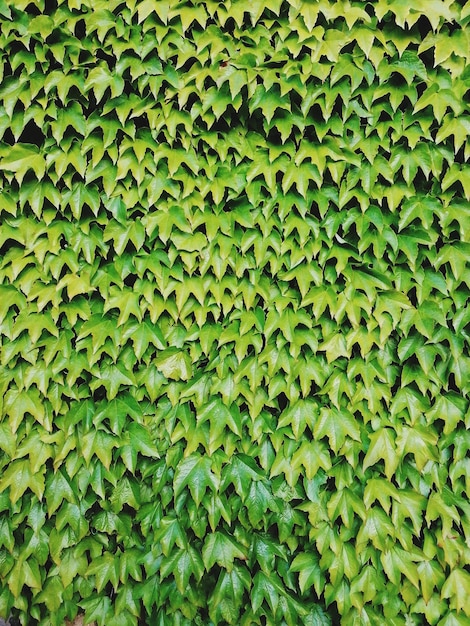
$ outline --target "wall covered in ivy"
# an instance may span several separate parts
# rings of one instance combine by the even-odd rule
[[[470,620],[470,360],[468,348],[470,317],[470,2],[455,0],[249,0],[0,0],[0,397],[0,616],[14,615],[25,625],[60,626],[80,613],[100,626],[187,626],[468,625]]]

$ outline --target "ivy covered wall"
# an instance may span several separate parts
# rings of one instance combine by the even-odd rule
[[[468,625],[470,618],[470,412],[469,301],[470,215],[470,2],[451,0],[304,1],[300,0],[0,0],[0,221],[0,385],[3,402],[0,423],[0,616],[16,615],[23,624],[60,626],[80,612],[100,626],[187,626]]]

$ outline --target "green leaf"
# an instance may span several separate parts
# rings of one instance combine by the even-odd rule
[[[464,420],[467,404],[466,400],[460,396],[454,393],[449,393],[440,395],[439,395],[433,407],[426,415],[427,419],[433,421],[439,419],[444,420],[445,423],[443,431],[445,435],[449,435],[457,429],[459,422]]]
[[[436,143],[440,143],[450,136],[454,136],[454,147],[455,153],[460,149],[464,142],[465,138],[470,131],[470,119],[466,116],[453,117],[451,114],[447,114],[444,118],[436,136]],[[458,164],[454,164],[458,170]]]
[[[126,290],[113,289],[112,292],[110,289],[110,296],[107,301],[104,308],[104,313],[114,308],[119,309],[119,315],[117,323],[117,326],[120,326],[127,322],[132,315],[135,318],[140,322],[142,321],[142,312],[140,304],[140,294]]]
[[[95,455],[108,470],[112,460],[112,452],[113,448],[118,447],[120,442],[113,436],[102,430],[92,430],[92,431],[85,433],[80,440],[80,450],[87,464],[89,464],[93,455]]]
[[[359,426],[353,415],[346,410],[341,411],[333,407],[331,408],[322,408],[319,417],[314,426],[314,436],[318,439],[326,436],[334,453],[337,454],[344,444],[346,440],[350,438],[356,441],[361,441],[361,434]]]
[[[164,350],[166,346],[166,343],[163,335],[158,325],[150,322],[144,319],[139,323],[126,324],[124,337],[130,337],[134,347],[135,354],[138,360],[142,358],[149,346],[152,345],[160,350]]]
[[[458,611],[457,612],[463,611],[467,616],[470,615],[470,599],[467,591],[470,583],[470,574],[462,568],[455,568],[449,575],[442,587],[441,594],[442,598],[450,600],[450,606]]]
[[[176,380],[189,380],[192,375],[192,363],[188,354],[182,351],[171,348],[163,351],[155,360],[155,364],[157,368],[167,379]]]
[[[341,357],[349,357],[349,351],[347,347],[346,339],[343,334],[339,333],[335,333],[331,338],[324,342],[320,344],[318,349],[321,351],[325,351],[328,363],[332,363]]]
[[[5,0],[0,0],[0,14],[7,18],[7,19],[11,19],[11,11],[7,4],[6,4]]]
[[[76,495],[68,477],[59,469],[58,471],[48,478],[45,495],[46,499],[48,514],[51,515],[60,507],[64,499],[70,503],[75,504],[77,500]]]
[[[90,563],[86,572],[86,576],[94,576],[95,580],[96,589],[98,593],[103,589],[108,582],[110,582],[116,592],[119,582],[119,560],[117,556],[106,551],[103,555],[96,558]]]
[[[251,604],[254,612],[257,613],[265,600],[273,614],[277,614],[276,613],[280,598],[285,595],[284,587],[281,582],[278,576],[274,573],[269,577],[265,573],[260,571],[253,577],[253,586],[251,592]]]
[[[249,591],[251,584],[251,579],[249,570],[241,566],[234,565],[232,571],[221,570],[215,589],[209,600],[210,614],[211,619],[216,622],[220,617],[228,623],[235,623],[243,606],[243,602],[244,594]]]
[[[106,596],[95,597],[97,596],[85,599],[80,602],[80,606],[85,610],[85,621],[89,623],[97,622],[100,626],[110,621],[108,621],[112,611],[110,598]]]
[[[235,410],[231,411],[220,399],[216,398],[201,408],[197,415],[197,421],[202,424],[208,421],[210,424],[211,439],[216,439],[225,429],[228,426],[232,432],[241,437],[242,435],[242,429],[241,418],[239,412]]]
[[[239,543],[235,541],[232,537],[222,532],[217,532],[207,535],[202,551],[202,557],[206,570],[209,571],[216,563],[230,572],[233,568],[234,560],[237,559],[246,560],[247,556],[246,552]]]
[[[429,461],[438,461],[438,455],[437,445],[438,439],[437,433],[428,427],[426,427],[416,424],[411,428],[403,425],[397,429],[396,447],[398,456],[402,458],[408,453],[414,456],[417,468],[421,472]]]
[[[384,427],[369,435],[370,444],[363,462],[363,467],[364,471],[368,468],[373,466],[380,461],[383,461],[385,466],[385,475],[390,480],[394,474],[400,461],[395,441],[395,434],[392,428]]]
[[[114,399],[117,395],[121,387],[134,386],[136,385],[135,377],[132,372],[126,369],[121,365],[103,365],[93,384],[91,386],[92,389],[103,385],[107,392],[107,398],[110,400]]]
[[[296,440],[299,440],[303,434],[307,425],[313,427],[318,411],[317,405],[310,400],[298,400],[285,409],[281,414],[278,423],[278,428],[282,428],[287,426],[291,427],[294,436]]]
[[[247,499],[248,518],[254,528],[259,528],[262,521],[266,519],[266,515],[268,511],[280,513],[281,509],[278,501],[273,495],[269,485],[261,481],[253,481],[248,492]]]
[[[168,556],[171,552],[175,543],[179,549],[184,548],[186,539],[184,531],[178,519],[174,518],[163,518],[155,534],[155,540],[161,543],[162,551],[165,556]]]
[[[10,487],[10,500],[14,505],[23,495],[27,489],[31,489],[41,501],[43,496],[45,487],[45,466],[42,467],[40,471],[33,473],[31,467],[30,462],[27,458],[26,460],[15,460],[10,463],[0,479],[0,493]]]
[[[42,179],[44,175],[46,167],[46,162],[43,154],[35,146],[28,144],[18,144],[11,146],[6,154],[0,153],[0,170],[2,170],[14,173],[19,185],[22,181],[29,168],[33,170],[38,180]]]
[[[177,549],[168,557],[163,558],[160,572],[162,580],[170,575],[174,576],[177,588],[180,593],[185,593],[188,587],[191,576],[193,575],[197,582],[202,578],[204,571],[204,565],[200,555],[196,549],[191,546],[187,546],[183,549]]]
[[[124,85],[124,80],[115,73],[111,73],[104,65],[98,65],[89,71],[84,86],[85,91],[93,90],[97,102],[99,103],[102,99],[107,88],[110,88],[111,97],[114,98],[119,96],[123,93]]]
[[[421,585],[421,589],[423,594],[423,598],[426,603],[430,601],[436,589],[441,589],[446,576],[437,563],[430,561],[423,561],[418,564],[417,568]]]
[[[402,574],[406,578],[419,590],[419,577],[417,567],[415,563],[417,559],[413,555],[399,547],[395,547],[390,550],[385,550],[381,556],[381,560],[385,573],[395,586],[401,586],[401,578]]]
[[[323,590],[325,583],[325,579],[324,574],[320,566],[318,557],[314,554],[310,553],[301,553],[296,556],[292,562],[290,568],[291,571],[299,573],[299,586],[302,594],[310,590],[312,586],[313,586],[317,595],[320,596]]]
[[[405,50],[399,59],[391,63],[387,69],[388,73],[396,72],[402,75],[410,86],[417,75],[422,81],[426,81],[427,75],[426,67],[416,52]]]
[[[460,516],[455,506],[446,502],[444,496],[439,493],[432,493],[429,498],[426,510],[426,521],[428,525],[435,520],[440,519],[442,524],[442,534],[445,540],[453,536],[453,532],[452,528],[454,523],[458,526],[460,523]]]
[[[278,89],[272,88],[266,91],[263,86],[259,85],[250,103],[251,110],[254,111],[257,107],[261,108],[264,117],[268,123],[271,121],[277,109],[283,109],[290,112],[291,106],[288,98],[280,96]]]
[[[33,387],[27,390],[19,391],[11,388],[5,395],[5,400],[4,409],[9,418],[8,422],[13,433],[16,433],[21,423],[25,420],[25,416],[28,414],[32,415],[37,421],[49,430],[48,417],[43,404],[40,399],[40,396],[36,388]]]
[[[428,106],[432,107],[434,115],[440,124],[448,108],[452,108],[453,112],[457,115],[463,114],[462,103],[453,91],[449,89],[440,89],[437,84],[433,84],[426,90],[416,103],[414,109],[414,114],[424,109]],[[451,54],[447,41],[446,51]],[[432,153],[431,147],[429,147],[430,152]]]
[[[302,465],[305,469],[305,474],[308,480],[312,480],[316,475],[319,469],[321,468],[327,471],[331,468],[332,464],[330,453],[326,444],[319,441],[311,441],[313,442],[304,441],[298,449],[293,455],[291,461],[291,465],[293,469],[299,469]]]
[[[111,426],[112,432],[116,435],[120,436],[129,417],[137,422],[142,422],[143,418],[142,406],[129,394],[122,393],[111,401],[104,402],[102,408],[92,408],[93,422],[96,426],[104,419],[108,419]]]
[[[375,500],[378,500],[387,515],[390,511],[391,503],[392,500],[399,500],[399,493],[395,486],[381,478],[373,478],[368,480],[364,493],[364,504],[368,509]]]
[[[155,458],[160,458],[160,454],[148,431],[141,425],[135,422],[131,422],[126,428],[126,433],[129,434],[131,446],[145,456]]]
[[[174,483],[175,496],[179,495],[185,487],[188,487],[192,497],[198,507],[199,506],[208,487],[213,491],[217,490],[219,483],[219,478],[213,473],[211,461],[210,457],[202,457],[197,454],[193,454],[180,462],[175,470]]]
[[[416,333],[410,333],[407,337],[403,337],[400,341],[397,350],[397,354],[401,362],[407,361],[406,360],[416,354],[419,348],[425,345],[425,340],[420,334]]]
[[[421,198],[414,198],[404,202],[400,215],[400,219],[398,227],[399,231],[403,230],[407,226],[414,220],[417,219],[421,222],[424,227],[428,229],[432,228],[434,216],[441,209],[440,204],[433,199]],[[417,166],[420,161],[416,159]],[[405,181],[409,184],[409,180]]]
[[[263,472],[252,458],[244,454],[239,453],[233,456],[229,464],[224,468],[220,487],[221,491],[225,491],[229,484],[233,484],[238,495],[245,501],[248,496],[251,485],[253,481],[257,481],[265,479]]]
[[[358,515],[362,518],[366,515],[362,501],[351,491],[348,489],[343,489],[343,490],[336,492],[330,499],[327,506],[328,516],[331,521],[335,522],[340,516],[346,528],[352,528],[354,521],[354,514]]]

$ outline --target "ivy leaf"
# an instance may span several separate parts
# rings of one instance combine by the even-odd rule
[[[84,88],[86,92],[92,90],[98,103],[101,101],[107,88],[110,87],[111,96],[112,98],[120,96],[122,94],[124,87],[124,82],[123,78],[115,73],[112,73],[102,65],[98,65],[89,71],[88,75],[85,81]]]
[[[428,301],[422,303],[416,308],[413,307],[403,311],[400,325],[405,333],[407,334],[412,326],[420,333],[429,339],[433,336],[436,327],[436,323],[444,327],[447,327],[446,315],[435,302]]]
[[[317,595],[320,596],[324,588],[325,580],[323,572],[320,566],[318,557],[314,554],[310,553],[301,553],[296,556],[291,563],[290,570],[299,573],[299,585],[302,595],[313,586]]]
[[[250,589],[251,583],[251,578],[248,569],[235,565],[230,571],[223,569],[221,571],[214,591],[210,598],[210,615],[212,620],[216,622],[219,615],[229,624],[238,618],[244,595]]]
[[[431,561],[423,561],[418,564],[417,568],[420,580],[423,597],[427,604],[429,602],[434,593],[435,589],[441,589],[445,578],[445,574],[438,565],[438,564]]]
[[[402,362],[406,361],[409,357],[415,355],[419,349],[424,346],[425,340],[421,334],[417,333],[410,333],[408,336],[401,339],[397,349],[397,353],[400,360]]]
[[[175,518],[163,518],[155,534],[155,540],[161,543],[163,555],[167,556],[171,553],[172,549],[175,544],[181,549],[184,548],[186,538],[185,537],[184,531],[179,520]]]
[[[93,430],[83,435],[80,441],[81,452],[88,465],[92,456],[96,455],[106,468],[109,469],[112,459],[112,449],[119,446],[117,438],[102,430]]]
[[[145,369],[142,376],[142,380],[149,398],[153,404],[159,395],[161,389],[166,383],[166,377],[155,368],[150,367]]]
[[[453,91],[449,89],[439,89],[438,84],[434,84],[425,91],[415,104],[414,111],[416,113],[423,110],[428,106],[431,106],[434,114],[440,124],[448,108],[451,108],[456,115],[460,115],[463,111],[461,102]],[[447,48],[448,52],[448,42],[446,39]]]
[[[326,436],[334,453],[337,454],[344,444],[346,440],[350,438],[357,441],[361,441],[361,435],[359,425],[353,416],[346,410],[341,411],[333,407],[329,409],[322,407],[319,417],[314,426],[314,434],[317,439]]]
[[[129,394],[120,393],[119,396],[109,401],[104,402],[102,408],[93,408],[93,422],[96,426],[104,419],[108,419],[114,434],[120,436],[129,417],[137,422],[141,422],[143,418],[142,406]]]
[[[188,354],[176,349],[170,348],[163,351],[155,360],[155,364],[157,368],[167,379],[188,381],[192,375],[192,363]]]
[[[97,597],[87,598],[81,601],[80,606],[85,610],[85,621],[91,623],[95,622],[101,624],[109,623],[109,619],[112,611],[111,604],[111,600],[108,596],[100,596]]]
[[[217,531],[214,533],[207,535],[202,551],[202,557],[206,570],[209,571],[216,563],[231,573],[235,559],[247,560],[246,550],[242,550],[242,546],[231,537],[223,532]]]
[[[0,153],[0,170],[3,170],[14,173],[19,184],[21,184],[25,175],[29,169],[33,170],[38,180],[42,179],[44,175],[46,167],[46,162],[43,154],[39,151],[37,147],[29,144],[18,144],[11,146],[6,154]]]
[[[464,139],[470,131],[470,118],[464,115],[456,117],[448,113],[444,118],[436,136],[436,143],[440,143],[450,136],[454,136],[454,142],[455,152],[457,152],[463,144],[465,139]],[[465,133],[463,137],[461,133]],[[457,164],[454,165],[458,168]]]
[[[447,394],[443,394],[438,397],[433,407],[426,415],[427,419],[432,421],[438,419],[443,419],[445,423],[443,431],[445,435],[449,435],[457,429],[459,422],[464,420],[467,403],[462,397],[454,393],[449,393]]]
[[[358,515],[363,518],[366,514],[363,503],[351,490],[344,489],[335,493],[330,499],[327,505],[328,517],[333,523],[340,515],[346,528],[352,528],[354,521],[354,514]]]
[[[101,556],[97,557],[89,564],[86,575],[95,577],[95,582],[98,593],[103,589],[108,582],[110,582],[115,590],[117,589],[119,580],[119,560],[116,555],[106,552]]]
[[[378,500],[385,512],[388,514],[390,510],[392,500],[399,500],[399,491],[391,483],[381,478],[373,478],[368,480],[364,493],[364,504],[368,509],[375,500]]]
[[[451,245],[447,244],[443,246],[438,255],[435,262],[437,268],[440,268],[444,263],[448,263],[456,280],[460,280],[467,270],[468,252],[470,248],[470,244],[458,241]]]
[[[439,493],[432,493],[429,498],[426,510],[426,521],[428,525],[435,520],[440,519],[442,523],[442,533],[445,540],[453,536],[453,532],[452,528],[453,524],[460,525],[460,516],[456,508],[453,504],[446,502],[444,496]]]
[[[198,507],[201,503],[208,486],[213,492],[218,488],[219,480],[217,476],[213,473],[211,461],[210,457],[202,457],[197,454],[193,454],[180,462],[175,470],[174,483],[175,496],[179,495],[185,487],[189,487],[192,498]]]
[[[385,550],[381,556],[381,561],[385,572],[394,585],[400,586],[401,582],[401,577],[402,575],[408,579],[418,590],[419,588],[419,579],[418,570],[415,561],[421,559],[396,546],[389,550]]]
[[[289,99],[280,95],[278,88],[273,87],[273,88],[266,90],[263,86],[259,85],[250,103],[251,110],[254,111],[257,107],[261,108],[264,117],[268,123],[271,121],[277,109],[283,109],[289,111],[291,108]]]
[[[197,422],[202,423],[209,421],[211,433],[211,438],[215,439],[224,431],[226,426],[228,426],[232,432],[241,437],[242,435],[242,429],[241,418],[239,412],[234,410],[232,412],[220,399],[214,398],[212,401],[205,405],[197,415]]]
[[[398,227],[399,231],[403,230],[407,226],[414,220],[418,219],[426,229],[431,228],[435,213],[439,211],[441,204],[434,199],[420,198],[414,198],[404,202],[400,215],[400,219]],[[418,158],[415,162],[419,164]],[[407,180],[408,185],[411,182]],[[416,173],[416,169],[413,178]]]
[[[294,436],[296,440],[299,440],[304,432],[307,424],[312,427],[318,410],[315,403],[309,400],[299,400],[293,403],[281,413],[278,423],[278,428],[282,428],[287,426],[291,427]]]
[[[260,570],[253,578],[253,587],[251,593],[251,604],[254,612],[256,613],[261,607],[265,599],[273,614],[276,614],[277,609],[281,597],[285,597],[284,587],[279,578],[274,572],[269,576]]]
[[[125,432],[129,434],[131,446],[145,456],[155,458],[160,458],[160,453],[152,440],[147,430],[141,425],[135,422],[131,422],[127,427]]]
[[[48,479],[45,492],[48,514],[51,515],[60,507],[64,499],[68,502],[74,504],[76,503],[77,499],[76,495],[68,477],[59,469],[53,476]]]
[[[31,489],[41,501],[43,496],[45,487],[45,465],[41,470],[33,474],[29,459],[23,460],[14,460],[8,466],[0,480],[0,492],[10,487],[10,499],[13,505],[23,496],[27,489]]]
[[[204,565],[201,557],[197,550],[191,546],[187,546],[183,549],[177,549],[168,557],[164,557],[160,570],[162,580],[171,574],[175,579],[178,591],[183,594],[188,587],[191,576],[193,575],[197,582],[202,578],[204,571]]]
[[[253,459],[245,454],[237,454],[232,457],[231,461],[224,469],[221,482],[221,491],[225,491],[229,484],[233,484],[238,495],[245,501],[248,496],[250,488],[253,481],[257,481],[265,479],[264,474]]]
[[[442,586],[441,595],[442,599],[449,599],[451,608],[455,608],[458,612],[463,611],[466,615],[470,615],[470,600],[469,595],[467,592],[470,581],[470,574],[466,571],[460,568],[455,568],[450,574]]]
[[[390,480],[394,474],[401,459],[397,453],[395,438],[395,434],[392,428],[384,427],[369,435],[370,444],[363,462],[363,467],[364,471],[378,462],[383,460],[385,465],[385,475]]]
[[[305,474],[308,480],[312,480],[315,476],[320,468],[324,469],[326,471],[330,469],[332,464],[330,453],[327,446],[322,441],[304,441],[292,457],[291,462],[292,469],[299,469],[302,465],[305,469]]]
[[[22,391],[11,389],[5,394],[4,403],[4,411],[9,418],[9,422],[12,432],[16,433],[21,424],[25,419],[25,415],[30,414],[41,424],[49,429],[47,422],[47,416],[44,405],[40,400],[40,396],[36,388],[33,387]]]
[[[0,447],[10,458],[14,456],[17,442],[17,438],[12,428],[9,424],[4,423],[0,423]]]
[[[416,424],[411,428],[406,426],[402,426],[397,430],[396,447],[398,456],[402,458],[408,453],[414,455],[417,468],[420,472],[423,471],[424,467],[430,460],[438,461],[438,452],[437,447],[438,435],[431,429]]]
[[[104,365],[101,368],[92,387],[93,389],[101,385],[105,387],[107,393],[107,397],[110,401],[115,398],[120,390],[121,386],[136,386],[136,381],[132,373],[125,369],[120,365]]]
[[[390,64],[387,69],[387,74],[389,75],[393,72],[400,73],[405,79],[409,85],[411,85],[416,76],[425,82],[427,78],[427,73],[425,65],[419,57],[416,52],[405,50],[399,59]]]
[[[7,18],[7,19],[11,19],[11,11],[7,4],[6,4],[5,0],[0,0],[0,14]]]
[[[137,319],[140,323],[142,320],[142,312],[140,304],[140,294],[126,290],[113,289],[110,293],[110,296],[107,301],[104,308],[104,313],[114,308],[119,309],[119,315],[117,323],[117,326],[121,326],[128,321],[131,315]]]
[[[120,336],[115,320],[109,317],[105,317],[100,314],[93,314],[83,324],[80,329],[80,331],[77,335],[77,342],[91,334],[92,340],[93,352],[96,353],[100,347],[104,345],[106,341],[109,337],[116,346],[118,344]]]
[[[272,511],[279,514],[281,510],[279,503],[273,495],[269,487],[265,482],[259,481],[253,481],[249,489],[247,499],[248,517],[251,523],[254,528],[259,528],[261,522],[266,516],[268,510]]]
[[[142,358],[150,344],[159,349],[160,350],[164,350],[166,346],[165,339],[158,325],[150,322],[144,319],[139,323],[132,323],[125,326],[124,338],[130,337],[134,347],[135,354],[138,360],[142,359]]]
[[[343,334],[339,333],[335,333],[331,338],[319,345],[319,350],[321,351],[325,350],[328,363],[332,363],[341,357],[345,357],[349,356],[349,351],[347,347],[346,339]]]

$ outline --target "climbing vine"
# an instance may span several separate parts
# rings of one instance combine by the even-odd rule
[[[452,0],[378,1],[288,0],[0,0],[0,389],[0,616],[16,615],[23,624],[60,626],[80,613],[100,626],[172,625],[466,625],[470,617],[470,412],[469,301],[470,215],[470,2]]]

